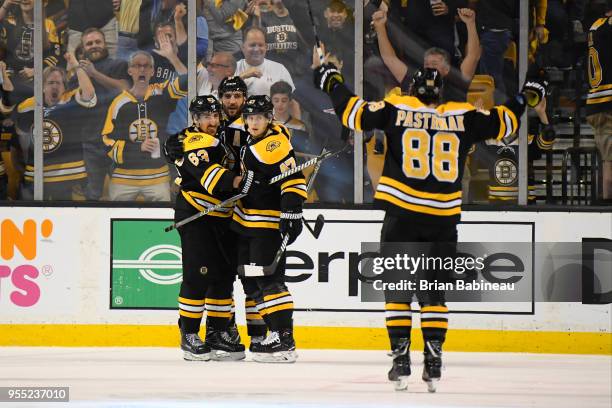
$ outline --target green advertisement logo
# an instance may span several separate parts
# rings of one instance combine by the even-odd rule
[[[163,230],[172,221],[164,220],[130,220],[112,219],[111,224],[111,294],[110,305],[111,309],[126,308],[177,309],[177,299],[182,279],[182,258],[179,234],[175,230],[168,233]]]

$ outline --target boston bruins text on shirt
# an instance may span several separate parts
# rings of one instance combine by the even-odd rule
[[[87,102],[82,100],[79,95],[80,89],[75,89],[62,95],[58,103],[51,107],[43,107],[43,175],[45,183],[54,183],[66,181],[87,179],[87,175],[83,158],[82,141],[82,123],[76,119],[83,114],[83,109],[95,107],[97,101],[96,97]],[[25,100],[18,105],[16,111],[16,127],[31,134],[33,124],[35,103],[34,96]],[[25,182],[33,182],[34,176],[34,148],[31,142],[28,152],[28,157],[24,177]]]
[[[239,201],[234,210],[232,227],[242,235],[251,236],[261,236],[271,232],[278,233],[280,218],[281,208],[294,208],[300,205],[307,197],[305,180],[301,171],[271,185],[266,184],[258,185],[255,196],[248,195]],[[258,139],[249,138],[248,144],[241,149],[241,160],[246,168],[268,179],[272,178],[295,167],[296,163],[295,155],[289,139],[289,132],[283,125],[275,124],[268,131],[267,135]]]
[[[163,157],[152,158],[151,153],[141,151],[140,147],[142,142],[147,138],[154,138],[165,137],[165,128],[168,117],[175,109],[177,100],[188,95],[183,89],[186,83],[186,77],[179,77],[172,81],[150,85],[141,103],[132,94],[125,90],[113,99],[109,107],[102,132],[103,140],[108,149],[108,155],[116,164],[112,177],[112,183],[136,186],[160,184],[169,181],[169,169]],[[162,145],[164,140],[159,140]]]
[[[175,164],[180,175],[175,182],[182,188],[180,193],[187,202],[198,211],[202,211],[230,197],[233,190],[232,185],[235,174],[226,168],[227,160],[227,149],[221,139],[203,132],[192,126],[182,131],[184,156]],[[233,204],[227,207],[209,213],[210,216],[226,218],[231,217]]]
[[[469,149],[474,142],[491,138],[501,139],[514,133],[518,127],[517,115],[523,108],[514,100],[509,100],[506,106],[495,107],[490,111],[478,111],[471,104],[452,102],[445,103],[435,108],[428,107],[415,97],[393,95],[379,102],[367,102],[356,96],[343,85],[338,85],[331,94],[335,109],[344,126],[359,131],[377,128],[386,131],[388,150],[385,157],[383,172],[375,194],[375,205],[394,215],[413,219],[422,223],[456,223],[460,220],[461,204],[461,180],[465,162]]]
[[[607,111],[612,111],[612,17],[597,19],[591,27],[588,35],[589,59],[588,68],[590,89],[587,98],[587,115],[591,115],[597,113]]]

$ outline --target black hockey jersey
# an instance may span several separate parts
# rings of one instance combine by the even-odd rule
[[[228,170],[224,167],[228,158],[227,149],[219,138],[200,131],[198,128],[192,126],[182,131],[184,156],[175,163],[179,174],[176,182],[181,188],[181,194],[190,205],[200,212],[230,197],[233,190],[232,182],[236,174]],[[227,207],[210,213],[208,215],[218,217],[227,218],[231,217],[233,204]]]
[[[489,172],[488,198],[491,203],[505,203],[517,201],[519,192],[518,173],[519,151],[518,139],[507,145],[500,141],[493,139],[488,139],[480,146],[484,149],[485,159]],[[535,186],[533,170],[533,160],[539,159],[544,151],[551,151],[555,140],[555,134],[551,125],[543,128],[540,133],[528,135],[528,159],[529,163],[528,176],[528,202],[535,202]]]
[[[15,143],[15,131],[14,126],[6,126],[3,120],[0,124],[0,153],[9,152],[12,143]],[[2,156],[0,156],[0,178],[6,176],[6,168]]]
[[[239,164],[240,164],[239,157],[241,148],[246,145],[249,135],[245,128],[243,118],[240,116],[234,120],[230,119],[225,119],[222,121],[220,131],[221,135],[220,137],[224,144],[228,149],[228,154],[227,167],[232,170],[238,173],[240,171]]]
[[[375,205],[398,217],[411,218],[420,223],[455,224],[459,222],[461,209],[461,181],[465,162],[469,149],[475,142],[491,138],[501,139],[514,133],[518,127],[518,118],[525,108],[515,99],[509,100],[505,106],[494,107],[491,111],[479,111],[469,103],[448,102],[431,109],[415,97],[391,95],[382,101],[368,102],[356,96],[343,85],[337,85],[331,94],[336,113],[345,127],[359,131],[377,128],[385,131],[388,146],[384,162],[384,168],[375,193]]]
[[[95,107],[97,101],[95,97],[90,101],[84,101],[80,99],[78,88],[63,94],[56,105],[43,108],[43,174],[45,183],[53,183],[86,179],[87,175],[83,158],[82,139],[82,123],[74,119],[85,113],[84,109]],[[16,109],[16,127],[23,132],[31,134],[31,130],[33,126],[35,102],[33,96],[20,103]],[[34,150],[33,143],[30,143],[24,177],[25,182],[33,182],[34,176]]]
[[[160,146],[164,143],[166,136],[165,131],[169,115],[176,109],[176,101],[188,95],[184,89],[187,77],[183,76],[171,81],[150,85],[143,101],[138,101],[129,91],[125,90],[114,98],[108,109],[102,132],[102,140],[107,147],[108,155],[116,165],[113,171],[112,178],[113,183],[138,186],[159,184],[170,181],[169,169],[164,158],[159,155],[153,158],[151,153],[142,151],[140,147],[142,142],[147,138],[160,138]]]
[[[281,209],[293,209],[300,206],[307,197],[305,179],[301,171],[271,185],[265,184],[257,186],[256,191],[240,200],[234,208],[232,228],[243,235],[252,236],[258,236],[278,231],[279,227]],[[289,132],[282,124],[274,124],[264,137],[256,139],[249,138],[248,144],[241,149],[241,160],[246,169],[253,171],[260,177],[270,179],[295,167],[296,163],[295,155],[289,139]]]
[[[604,17],[595,21],[591,27],[588,34],[588,47],[589,54],[588,65],[588,69],[590,89],[587,98],[586,111],[588,115],[606,111],[612,111],[612,17]]]

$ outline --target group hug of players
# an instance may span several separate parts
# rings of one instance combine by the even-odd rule
[[[178,183],[181,189],[176,200],[175,219],[179,221],[237,194],[247,194],[241,200],[179,228],[183,252],[183,278],[179,299],[181,346],[188,360],[236,360],[245,358],[245,349],[236,330],[232,289],[238,265],[270,265],[287,234],[291,244],[302,231],[302,203],[307,197],[306,182],[301,171],[272,185],[268,180],[296,166],[288,129],[273,120],[273,108],[269,97],[260,95],[247,96],[247,87],[239,77],[228,77],[221,83],[218,92],[221,103],[212,95],[197,96],[189,105],[194,125],[167,140],[164,151],[179,171]],[[495,139],[510,143],[516,135],[520,118],[526,107],[545,103],[546,82],[536,79],[528,80],[519,94],[489,111],[480,110],[468,103],[448,101],[443,103],[443,79],[435,69],[423,68],[415,73],[409,95],[391,96],[382,101],[368,102],[355,95],[344,83],[343,76],[334,65],[313,57],[314,84],[331,98],[335,111],[343,126],[356,131],[380,129],[385,132],[388,146],[383,171],[375,196],[375,206],[385,211],[381,242],[430,242],[432,252],[448,254],[454,250],[461,209],[461,182],[465,161],[471,146],[480,140]],[[272,276],[240,277],[246,297],[247,328],[253,360],[260,362],[295,362],[297,357],[293,335],[293,300],[284,282],[284,258]],[[386,293],[385,314],[393,364],[388,376],[398,390],[406,389],[410,369],[411,303],[414,293]],[[421,325],[425,345],[423,378],[430,391],[435,391],[435,382],[441,378],[442,350],[448,326],[448,312],[442,292],[416,293],[420,305]],[[197,335],[206,310],[206,335],[204,341]]]

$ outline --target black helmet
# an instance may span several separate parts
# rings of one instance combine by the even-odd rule
[[[220,97],[227,92],[233,92],[237,91],[242,92],[245,97],[247,96],[247,86],[245,82],[238,76],[231,76],[223,79],[220,84],[218,88],[218,93]]]
[[[441,100],[443,84],[443,80],[441,75],[436,69],[430,68],[421,68],[415,72],[413,76],[410,91],[410,95],[417,97],[422,102],[426,104],[438,102]]]
[[[196,96],[191,102],[189,106],[189,110],[191,114],[196,114],[208,112],[221,112],[222,108],[221,104],[214,95],[204,95],[202,96]]]
[[[271,100],[269,96],[265,95],[255,95],[247,98],[242,112],[243,116],[245,116],[257,114],[261,114],[268,117],[268,118],[272,118],[273,114],[273,105]]]

